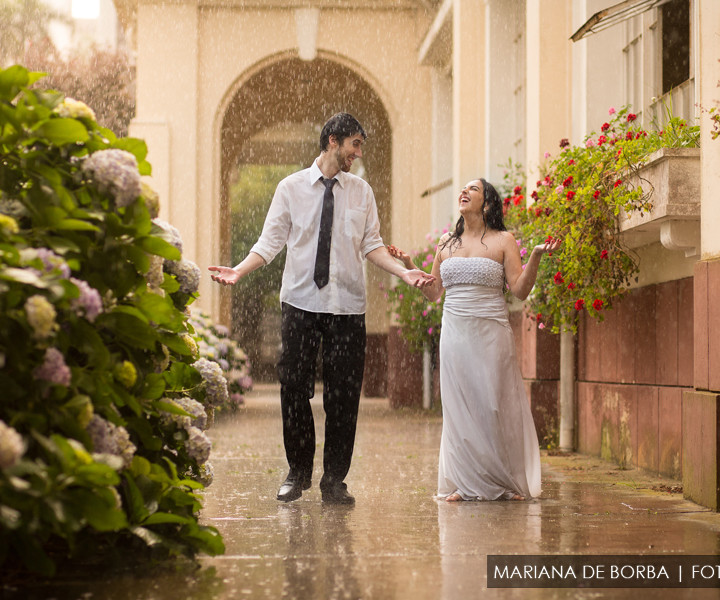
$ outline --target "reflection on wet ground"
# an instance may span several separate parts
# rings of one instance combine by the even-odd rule
[[[217,527],[225,537],[226,555],[201,559],[199,570],[184,563],[173,568],[99,575],[92,573],[64,573],[52,584],[37,583],[4,592],[7,598],[40,599],[100,598],[153,600],[263,598],[323,599],[451,599],[484,597],[503,598],[644,598],[650,591],[629,589],[486,589],[486,554],[720,554],[720,516],[682,499],[682,495],[641,489],[642,475],[617,471],[614,467],[584,458],[543,458],[543,498],[527,502],[464,503],[448,504],[434,499],[441,418],[435,413],[390,410],[386,400],[363,399],[354,458],[347,485],[357,502],[354,507],[322,505],[317,484],[321,475],[322,411],[320,399],[313,400],[319,444],[312,488],[290,504],[278,503],[274,496],[286,473],[277,387],[264,385],[248,396],[246,405],[236,414],[219,418],[211,431],[215,482],[206,492],[202,520]],[[719,589],[655,589],[651,595],[661,598],[720,598]]]

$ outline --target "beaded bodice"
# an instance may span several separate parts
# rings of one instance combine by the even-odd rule
[[[504,283],[504,269],[503,265],[491,259],[484,257],[455,257],[446,258],[440,265],[440,270],[443,288],[447,289],[455,285],[470,284],[496,288],[502,288]]]

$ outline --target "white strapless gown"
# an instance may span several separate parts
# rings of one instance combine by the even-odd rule
[[[509,499],[518,494],[526,498],[537,497],[541,492],[541,471],[538,438],[517,361],[513,334],[508,321],[508,311],[503,294],[504,270],[503,265],[485,257],[450,257],[442,262],[440,272],[446,290],[440,342],[440,378],[443,415],[443,426],[439,457],[438,482],[438,496],[444,497],[457,491],[465,500],[488,500]]]

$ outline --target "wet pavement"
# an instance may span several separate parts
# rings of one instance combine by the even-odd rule
[[[225,539],[226,555],[201,558],[199,570],[181,562],[173,569],[159,568],[103,576],[62,574],[52,585],[37,583],[6,592],[6,598],[83,598],[160,600],[260,598],[413,600],[476,598],[720,598],[719,589],[537,588],[486,589],[486,555],[537,555],[720,555],[720,516],[668,491],[680,483],[652,478],[637,471],[622,471],[598,460],[574,455],[543,456],[543,493],[540,499],[524,502],[471,502],[450,504],[434,499],[442,417],[434,411],[392,410],[384,399],[362,399],[353,465],[346,481],[357,502],[354,507],[322,505],[317,484],[321,475],[323,414],[319,395],[313,400],[318,438],[313,486],[296,502],[281,504],[274,497],[287,469],[283,452],[278,387],[260,384],[237,413],[221,416],[209,432],[213,442],[214,483],[206,492],[202,521],[218,528]]]

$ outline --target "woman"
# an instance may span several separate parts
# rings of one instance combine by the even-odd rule
[[[534,285],[541,256],[560,247],[558,241],[535,246],[524,269],[515,237],[503,226],[503,203],[494,187],[483,179],[476,179],[465,185],[458,198],[460,216],[454,231],[443,236],[439,242],[432,271],[435,281],[421,291],[429,300],[436,301],[446,290],[440,344],[440,379],[443,408],[443,427],[439,458],[438,495],[450,502],[466,500],[521,500],[541,494],[538,439],[516,359],[513,334],[508,321],[508,313],[503,291],[506,282],[513,294],[521,300],[526,298]],[[413,263],[407,254],[391,246],[389,252],[408,266]]]

